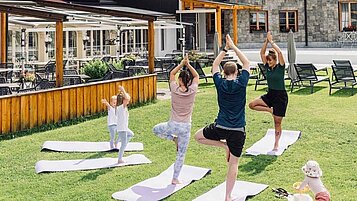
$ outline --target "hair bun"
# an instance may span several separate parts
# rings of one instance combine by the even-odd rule
[[[275,54],[275,51],[273,50],[269,50],[269,54]]]

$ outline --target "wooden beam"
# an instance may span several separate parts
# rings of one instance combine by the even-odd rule
[[[237,9],[234,9],[233,12],[233,41],[236,46],[238,43],[238,17],[237,13],[238,15]]]
[[[61,21],[57,21],[56,24],[56,34],[55,32],[56,38],[55,42],[56,46],[56,87],[62,87],[63,85],[63,22]]]
[[[7,44],[7,35],[6,37],[7,29],[7,13],[3,12],[1,12],[1,20],[0,24],[1,32],[1,45],[0,52],[1,52],[0,56],[1,60],[0,63],[6,63],[7,59],[7,54],[6,50]]]
[[[159,15],[153,14],[148,14],[135,12],[131,11],[127,11],[123,9],[119,10],[120,9],[108,9],[104,7],[92,6],[88,6],[80,4],[70,3],[54,0],[37,0],[36,2],[44,6],[73,10],[77,11],[81,11],[94,13],[108,15],[116,17],[127,17],[135,19],[148,20],[156,20]]]
[[[56,21],[60,20],[63,21],[67,21],[67,15],[57,13],[53,13],[44,11],[41,11],[33,9],[17,7],[12,6],[0,5],[0,10],[1,12],[5,12],[10,14],[14,14],[23,16],[34,17],[48,20],[49,21]]]
[[[181,0],[181,10],[185,10],[186,9],[185,2],[186,1]]]
[[[194,3],[192,1],[190,4],[190,10],[194,10]]]
[[[221,48],[222,44],[222,33],[221,18],[222,20],[221,16],[222,12],[221,13],[221,8],[219,7],[217,8],[216,9],[216,14],[215,12],[216,20],[215,18],[216,22],[216,31],[218,34],[218,43]]]
[[[154,43],[155,45],[154,40],[155,33],[154,26],[154,22],[152,21],[148,21],[148,57],[149,73],[154,73],[154,50],[155,52]]]

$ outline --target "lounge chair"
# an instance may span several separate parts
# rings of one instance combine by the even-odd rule
[[[332,65],[333,74],[334,78],[334,82],[330,83],[330,89],[329,93],[331,96],[331,90],[334,89],[339,89],[352,88],[352,95],[354,94],[353,92],[354,87],[357,83],[356,78],[354,74],[354,70],[349,60],[333,60],[333,61],[335,65]],[[343,86],[339,85],[339,84],[343,83]]]
[[[192,63],[194,62],[191,62],[191,66],[193,66],[199,75],[199,79],[205,79],[206,83],[208,82],[207,78],[213,78],[212,74],[205,74],[205,73],[202,68],[200,63],[196,61],[197,62]]]
[[[328,76],[317,76],[316,73],[314,65],[310,63],[305,63],[307,64],[294,64],[297,74],[297,79],[295,80],[291,80],[291,93],[293,90],[294,86],[298,85],[299,87],[304,86],[304,82],[308,82],[310,84],[308,85],[311,89],[311,93],[313,93],[313,86],[318,83],[323,81],[327,81],[330,85],[330,80]]]
[[[10,88],[11,87],[5,86],[7,87],[0,87],[0,96],[4,95],[8,95],[12,94],[12,92]]]

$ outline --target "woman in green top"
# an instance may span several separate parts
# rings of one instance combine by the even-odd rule
[[[272,39],[272,36],[270,32],[268,32],[267,37],[260,52],[261,59],[263,63],[266,68],[266,75],[268,86],[268,90],[267,94],[257,98],[249,103],[249,108],[258,111],[265,111],[271,113],[273,116],[275,128],[275,143],[273,148],[273,152],[277,151],[279,146],[279,140],[281,136],[282,130],[282,120],[285,115],[288,103],[288,96],[285,89],[284,74],[285,76],[285,63],[283,55],[280,48],[278,47]],[[268,42],[274,48],[268,51],[270,52],[266,55],[265,54]]]

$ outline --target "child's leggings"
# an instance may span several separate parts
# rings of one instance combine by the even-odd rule
[[[174,166],[173,180],[174,179],[178,179],[181,170],[184,163],[185,156],[189,142],[190,138],[190,135],[191,123],[183,123],[171,121],[167,122],[161,123],[153,127],[153,133],[159,137],[165,139],[169,140],[173,140],[174,139],[174,135],[176,135],[178,140],[178,147],[176,159]]]
[[[109,124],[108,129],[110,133],[110,148],[113,149],[114,147],[114,140],[116,132],[117,125],[113,124],[115,125],[110,125]]]
[[[118,131],[118,137],[116,141],[116,143],[117,145],[120,140],[121,143],[121,147],[120,145],[118,156],[118,160],[122,160],[122,159],[124,152],[125,149],[128,143],[133,136],[133,135],[132,131]]]

